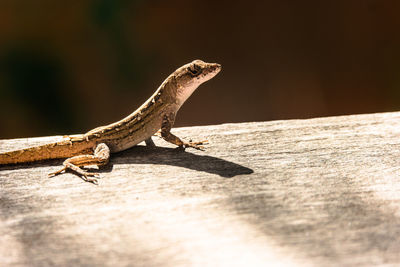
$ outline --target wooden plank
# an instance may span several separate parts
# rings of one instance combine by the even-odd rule
[[[0,166],[0,260],[3,266],[79,266],[268,266],[272,265],[319,266],[354,265],[360,266],[400,264],[400,112],[311,119],[231,124],[173,129],[178,136],[200,140],[207,139],[211,142],[205,152],[189,150],[181,153],[161,140],[155,140],[158,148],[136,147],[128,151],[113,155],[110,166],[102,171],[100,185],[87,184],[69,172],[49,180],[46,174],[57,169],[62,164],[60,160],[17,166]],[[0,140],[0,150],[4,151],[55,140],[61,137]]]

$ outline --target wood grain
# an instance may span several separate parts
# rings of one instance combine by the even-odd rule
[[[299,266],[347,266],[400,265],[400,112],[311,119],[217,125],[173,129],[173,133],[183,138],[197,140],[209,139],[210,143],[205,152],[191,150],[179,151],[161,140],[156,140],[157,148],[138,146],[128,151],[112,155],[111,164],[101,171],[102,178],[97,186],[83,181],[70,173],[47,179],[47,174],[59,168],[61,160],[15,166],[0,166],[0,261],[2,266],[268,266],[278,265]],[[62,139],[61,137],[0,140],[0,152]]]

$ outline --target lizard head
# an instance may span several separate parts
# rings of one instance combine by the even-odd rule
[[[207,63],[201,60],[195,60],[185,65],[176,70],[173,75],[175,79],[176,85],[176,99],[179,105],[182,105],[191,94],[196,90],[198,86],[214,77],[215,75],[219,73],[221,69],[221,65],[216,63]]]

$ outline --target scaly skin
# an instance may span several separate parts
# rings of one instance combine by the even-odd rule
[[[110,153],[122,151],[134,146],[143,141],[150,144],[151,136],[161,129],[161,137],[167,141],[182,147],[192,147],[196,149],[202,149],[203,142],[186,142],[170,133],[177,112],[190,95],[196,90],[198,86],[212,78],[222,69],[218,63],[206,63],[200,60],[196,60],[179,68],[168,77],[148,100],[134,112],[123,119],[114,123],[96,128],[82,135],[66,136],[65,140],[40,146],[13,151],[0,154],[0,165],[21,163],[60,158],[69,158],[63,162],[64,168],[50,175],[58,174],[67,169],[72,169],[86,181],[97,183],[97,179],[90,177],[98,174],[87,172],[78,167],[90,165],[102,165],[108,162]],[[93,155],[87,154],[94,151]]]

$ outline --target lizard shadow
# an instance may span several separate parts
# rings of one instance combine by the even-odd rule
[[[249,168],[233,162],[207,155],[197,155],[178,148],[153,147],[137,146],[128,150],[114,154],[116,155],[111,160],[111,164],[144,164],[167,165],[177,166],[218,175],[222,177],[229,178],[239,175],[251,174],[255,171]]]
[[[154,147],[142,146],[136,146],[132,148],[121,152],[119,152],[111,155],[110,162],[107,164],[98,168],[84,167],[87,171],[100,173],[111,172],[116,164],[144,164],[167,165],[177,166],[218,175],[222,177],[229,178],[239,175],[251,174],[255,171],[249,168],[233,162],[207,155],[199,155],[177,148]],[[62,166],[63,159],[53,159],[40,162],[23,163],[16,165],[10,165],[0,166],[0,170],[12,170],[21,168],[34,168],[40,166]]]

